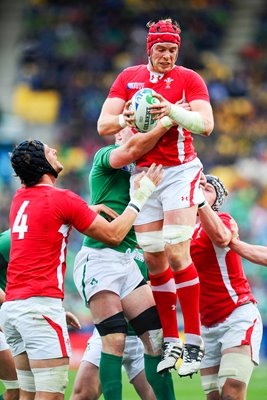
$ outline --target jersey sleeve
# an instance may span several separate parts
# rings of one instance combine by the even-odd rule
[[[84,232],[92,223],[95,219],[97,215],[96,212],[89,208],[88,204],[78,195],[71,191],[66,191],[65,196],[64,208],[63,212],[67,215],[68,222],[76,229],[80,232]]]
[[[112,168],[109,161],[111,151],[118,147],[117,145],[111,145],[100,149],[95,155],[93,163],[94,166],[108,168]]]
[[[231,226],[230,222],[232,218],[229,214],[225,213],[218,213],[218,215],[226,227],[230,230],[231,230]]]
[[[127,89],[127,84],[125,81],[124,76],[124,72],[121,72],[117,77],[110,89],[108,96],[108,98],[120,98],[125,101],[127,101],[128,97],[127,96],[127,92],[126,87]]]
[[[186,91],[186,98],[187,102],[190,102],[196,100],[204,100],[210,102],[210,100],[208,90],[206,84],[203,79],[199,74],[192,70],[187,70],[186,83],[187,90]]]

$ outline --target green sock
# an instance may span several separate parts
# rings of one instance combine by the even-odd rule
[[[122,400],[122,357],[109,354],[101,352],[101,355],[99,371],[100,380],[104,397],[107,400]]]
[[[172,377],[170,372],[165,372],[162,374],[156,373],[157,366],[161,359],[161,356],[153,356],[145,354],[144,357],[145,367],[145,371],[146,377],[152,388],[155,394],[157,400],[175,400],[175,397],[173,384]]]
[[[4,399],[3,395],[0,395],[0,400],[4,400]]]

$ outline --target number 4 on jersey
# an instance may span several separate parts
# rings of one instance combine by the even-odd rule
[[[24,201],[19,210],[15,219],[13,227],[12,232],[17,233],[19,233],[18,239],[24,239],[24,235],[28,230],[27,220],[28,216],[24,212],[29,203],[29,201]]]

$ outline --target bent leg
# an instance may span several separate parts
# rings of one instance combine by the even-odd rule
[[[99,376],[99,369],[97,366],[86,361],[82,361],[78,369],[75,380],[74,385],[73,391],[71,396],[71,400],[98,400],[102,392],[101,387]]]

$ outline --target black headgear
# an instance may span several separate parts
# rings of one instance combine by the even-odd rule
[[[38,140],[27,140],[22,142],[17,146],[16,146],[11,155],[11,163],[14,170],[16,174],[20,179],[22,183],[29,187],[34,185],[38,183],[43,175],[47,173],[51,174],[57,178],[58,174],[55,170],[47,160],[45,155],[44,144]]]
[[[210,207],[215,211],[219,211],[219,209],[223,203],[225,198],[228,194],[228,193],[223,183],[218,177],[211,175],[205,175],[206,177],[207,182],[211,184],[214,188],[216,193],[216,199],[212,206]]]

